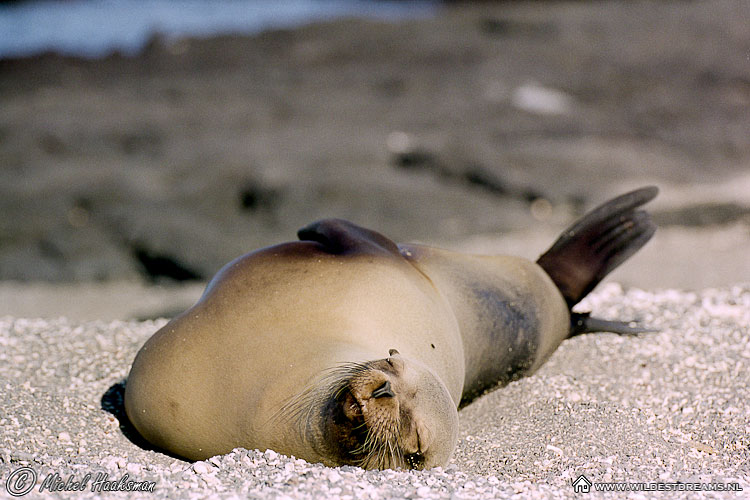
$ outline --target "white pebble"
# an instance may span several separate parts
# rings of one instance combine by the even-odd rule
[[[410,150],[412,146],[412,141],[410,137],[407,133],[400,131],[394,131],[389,134],[386,140],[387,147],[391,153],[399,154],[404,153]]]
[[[195,473],[203,475],[208,473],[209,469],[208,465],[204,462],[195,462],[197,463],[193,464],[193,469]]]
[[[428,495],[430,493],[431,489],[427,486],[423,486],[418,488],[416,492],[418,497],[424,497]]]
[[[533,83],[528,83],[517,88],[513,93],[512,98],[512,102],[514,106],[528,112],[540,114],[563,114],[568,112],[572,109],[573,102],[570,96],[557,89],[546,87]]]
[[[563,450],[558,447],[550,444],[546,444],[546,449],[554,452],[559,455],[563,455]]]

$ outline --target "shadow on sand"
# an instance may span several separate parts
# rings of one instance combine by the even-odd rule
[[[183,458],[174,455],[159,448],[154,446],[143,438],[138,432],[129,419],[124,408],[124,396],[127,379],[123,379],[113,385],[101,396],[100,405],[103,410],[113,415],[118,421],[120,430],[127,439],[132,443],[142,449],[154,451],[165,454],[177,459],[184,460]]]

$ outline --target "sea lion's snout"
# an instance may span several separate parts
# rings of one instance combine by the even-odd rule
[[[327,425],[328,441],[338,443],[339,449],[338,455],[344,462],[370,469],[403,468],[422,469],[445,464],[450,456],[457,433],[457,414],[445,387],[434,374],[420,365],[402,358],[397,351],[391,350],[389,358],[369,362],[356,366],[342,382],[335,396],[334,408],[329,414]],[[442,444],[432,442],[435,435],[450,437],[449,442]]]

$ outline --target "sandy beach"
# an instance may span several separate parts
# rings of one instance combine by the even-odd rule
[[[672,492],[675,498],[740,498],[750,490],[749,388],[746,366],[750,357],[750,286],[735,286],[697,292],[625,290],[612,283],[601,288],[582,304],[605,318],[634,318],[660,331],[627,338],[609,334],[592,334],[566,341],[538,373],[490,393],[461,410],[459,445],[448,467],[424,471],[364,471],[354,467],[329,468],[269,452],[240,450],[193,464],[144,448],[132,431],[122,425],[122,382],[139,347],[165,320],[143,322],[46,320],[0,318],[0,376],[2,416],[0,420],[0,478],[5,484],[12,473],[27,466],[38,478],[31,497],[70,498],[75,493],[39,491],[48,475],[81,482],[87,473],[93,475],[84,491],[74,496],[90,499],[101,495],[101,486],[91,491],[98,473],[117,483],[127,474],[130,480],[153,484],[153,492],[140,492],[135,498],[438,498],[442,499],[505,498],[570,498],[574,493],[572,482],[582,475],[592,482],[723,484],[744,492]],[[627,498],[646,498],[650,494],[633,492]],[[592,492],[589,496],[610,498],[607,494]]]

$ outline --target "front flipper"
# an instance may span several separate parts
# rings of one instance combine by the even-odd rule
[[[630,326],[635,322],[628,322],[604,320],[590,316],[590,313],[577,313],[573,312],[571,315],[571,329],[569,338],[578,335],[589,333],[605,332],[614,333],[620,335],[636,335],[640,333],[652,333],[658,331],[652,329],[642,328],[638,326]]]
[[[399,249],[393,241],[379,233],[356,225],[343,219],[325,219],[313,223],[299,230],[297,234],[301,241],[313,241],[321,244],[327,253],[338,254],[363,253],[389,253],[399,255]]]

